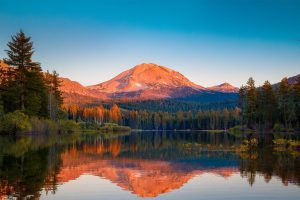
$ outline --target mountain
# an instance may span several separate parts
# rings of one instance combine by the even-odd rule
[[[230,84],[226,82],[225,83],[218,85],[206,88],[213,91],[215,91],[227,93],[237,93],[239,90],[239,88],[235,87]]]
[[[288,82],[293,85],[294,84],[295,84],[297,80],[300,76],[300,74],[297,74],[299,75],[293,76],[288,78]],[[274,89],[275,88],[278,88],[280,84],[280,82],[273,84]]]
[[[107,93],[126,92],[130,92],[142,90],[146,90],[159,88],[164,87],[177,87],[175,88],[184,87],[189,87],[197,89],[204,89],[204,87],[197,85],[189,80],[180,73],[165,67],[150,63],[151,64],[147,64],[143,63],[121,73],[114,78],[110,80],[93,86],[89,86],[90,89],[96,90]]]
[[[107,98],[104,94],[98,93],[95,91],[91,90],[86,87],[75,81],[73,81],[67,78],[60,78],[61,84],[60,90],[63,92],[64,102],[66,104],[71,104],[75,103],[78,104],[82,104],[91,103],[100,100],[106,100]]]
[[[164,99],[167,100],[177,100],[186,102],[211,103],[235,102],[238,97],[238,88],[226,82],[222,84],[206,88],[194,83],[180,73],[166,67],[151,63],[143,63],[121,73],[115,77],[105,82],[90,86],[84,86],[77,82],[66,78],[60,78],[62,84],[60,88],[63,94],[65,104],[80,104],[97,103],[102,101],[115,100],[139,101]],[[0,60],[0,69],[6,71],[11,67]],[[287,79],[291,85],[295,83],[300,74]],[[273,85],[275,88],[279,86],[279,82]]]
[[[210,88],[203,87],[194,83],[180,73],[166,67],[151,63],[143,63],[121,73],[115,77],[103,83],[85,87],[76,82],[70,81],[72,80],[62,78],[63,83],[61,89],[68,100],[67,103],[72,103],[72,101],[85,101],[80,103],[86,103],[96,101],[113,99],[118,100],[129,100],[131,101],[167,99],[178,99],[186,101],[207,102],[216,102],[233,101],[237,99],[237,93],[238,89],[228,83],[223,84]]]
[[[297,80],[300,76],[300,74],[297,75],[292,77],[290,77],[288,78],[288,82],[293,85],[296,84]]]
[[[107,94],[111,98],[120,98],[143,99],[155,99],[170,98],[175,97],[184,96],[206,90],[205,88],[194,83],[189,80],[184,76],[178,72],[165,67],[150,63],[150,64],[143,63],[123,72],[112,79],[108,81],[95,85],[87,87],[91,90]]]
[[[128,100],[132,101],[143,100],[174,99],[202,102],[220,102],[237,99],[237,88],[234,87],[227,83],[208,88],[195,84],[179,72],[173,70],[166,67],[151,63],[143,63],[121,73],[112,79],[102,83],[90,86],[84,86],[77,82],[66,78],[60,78],[62,84],[61,85],[60,89],[63,93],[64,100],[66,104],[79,104],[96,103],[102,101],[113,100]],[[0,60],[0,67],[5,70],[10,67]]]

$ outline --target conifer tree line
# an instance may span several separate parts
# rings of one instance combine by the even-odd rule
[[[226,108],[227,109],[233,109],[238,105],[236,104],[238,97],[236,93],[236,97],[229,100],[223,101],[219,100],[219,102],[207,102],[195,101],[175,99],[166,99],[146,100],[142,100],[138,101],[134,100],[118,101],[118,105],[122,108],[130,110],[148,110],[156,112],[160,111],[167,112],[187,111],[204,110],[222,110]]]
[[[267,81],[260,87],[256,87],[253,78],[249,78],[247,85],[240,88],[239,95],[239,99],[237,107],[228,109],[227,108],[215,110],[180,110],[175,112],[161,111],[153,111],[145,109],[134,109],[130,110],[126,108],[120,108],[117,104],[113,104],[110,108],[106,108],[102,105],[89,107],[81,107],[77,105],[71,105],[65,108],[67,110],[69,118],[78,121],[82,121],[101,124],[111,122],[137,129],[162,130],[186,129],[203,130],[228,129],[238,125],[252,129],[261,130],[269,130],[274,129],[279,131],[282,127],[286,130],[293,130],[300,127],[300,77],[298,77],[295,84],[290,84],[287,78],[282,79],[278,86],[273,86]]]
[[[289,130],[295,129],[300,127],[300,76],[298,76],[295,84],[290,84],[287,78],[283,78],[279,84],[279,85],[272,86],[268,80],[264,82],[263,86],[257,88],[255,85],[255,81],[250,77],[246,85],[247,86],[242,86],[239,91],[239,106],[242,110],[241,115],[241,121],[242,125],[249,127],[248,128],[261,130],[276,129],[280,130],[282,128]]]
[[[238,108],[233,109],[196,111],[188,111],[166,112],[160,111],[138,110],[129,110],[120,108],[117,104],[112,104],[111,108],[106,108],[102,105],[89,107],[81,107],[77,105],[70,105],[65,107],[68,113],[69,119],[78,121],[79,122],[85,122],[101,124],[106,123],[116,123],[120,125],[124,125],[136,129],[159,130],[175,130],[173,129],[182,130],[189,129],[198,130],[200,129],[205,130],[228,129],[240,124],[240,109]]]
[[[6,50],[7,56],[0,64],[0,114],[8,113],[19,110],[28,115],[46,118],[57,119],[62,115],[61,107],[63,103],[62,93],[59,90],[60,82],[58,78],[58,74],[54,71],[53,73],[45,72],[47,73],[42,72],[40,63],[32,61],[32,56],[34,53],[33,44],[30,37],[27,37],[22,30],[15,35],[11,37],[11,41],[7,43],[8,49]]]
[[[267,81],[260,87],[256,87],[253,78],[249,78],[246,86],[242,86],[239,91],[239,98],[237,108],[233,102],[218,103],[211,105],[203,105],[172,100],[137,102],[114,104],[108,107],[101,106],[92,106],[94,107],[74,105],[63,106],[63,102],[62,93],[59,89],[61,83],[57,72],[43,72],[40,64],[31,60],[34,53],[33,44],[30,37],[26,36],[22,30],[12,37],[10,42],[8,42],[7,57],[4,61],[0,61],[0,119],[4,114],[18,110],[30,116],[35,116],[45,118],[50,118],[56,120],[64,118],[66,110],[69,119],[99,124],[111,122],[137,129],[154,129],[158,130],[191,129],[203,129],[207,130],[216,129],[228,129],[237,125],[241,125],[248,128],[260,130],[279,129],[283,128],[290,130],[300,127],[300,75],[294,84],[290,84],[287,78],[282,79],[278,86],[273,86]],[[150,107],[154,110],[146,109]]]

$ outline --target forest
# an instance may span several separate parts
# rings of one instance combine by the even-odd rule
[[[271,130],[269,129],[278,130],[290,130],[292,131],[300,128],[300,76],[298,76],[295,84],[290,84],[287,78],[283,78],[279,84],[275,86],[271,85],[269,81],[265,81],[261,87],[256,87],[253,78],[249,78],[247,82],[246,86],[242,86],[239,91],[239,99],[238,106],[241,110],[241,125],[245,126],[251,129],[262,130]]]
[[[59,89],[60,85],[59,76],[56,71],[51,72],[43,72],[40,63],[32,61],[32,56],[34,53],[33,43],[30,37],[27,37],[22,30],[15,35],[11,37],[11,41],[7,45],[9,50],[6,50],[7,56],[1,64],[0,73],[0,131],[6,132],[27,131],[31,130],[33,125],[31,121],[37,122],[37,119],[48,119],[54,121],[66,118],[66,113],[62,110],[63,100],[62,94]]]
[[[141,110],[130,110],[121,108],[116,104],[114,104],[110,107],[106,108],[102,105],[89,107],[81,107],[77,105],[71,105],[65,108],[68,113],[69,119],[75,120],[80,122],[84,121],[86,122],[99,124],[108,123],[116,123],[121,125],[128,126],[134,129],[155,130],[175,130],[173,129],[182,130],[190,129],[197,130],[223,130],[240,124],[240,109],[238,108],[233,109],[213,110],[184,111],[180,110],[176,112],[157,111]]]
[[[63,103],[62,93],[59,89],[60,84],[57,71],[53,71],[53,73],[46,72],[42,72],[41,65],[40,63],[32,61],[32,56],[34,52],[33,45],[31,38],[26,36],[21,30],[20,32],[16,34],[8,44],[9,50],[6,50],[8,58],[3,60],[5,64],[9,65],[9,67],[1,67],[0,80],[1,98],[0,102],[1,108],[1,113],[5,113],[12,112],[16,110],[19,110],[30,116],[36,116],[54,119],[58,119],[61,111],[61,107]]]
[[[180,99],[150,100],[146,101],[108,102],[89,105],[72,105],[64,104],[63,95],[60,89],[61,83],[58,72],[43,72],[40,63],[32,61],[34,51],[32,39],[26,36],[24,32],[20,30],[8,43],[7,57],[0,66],[0,132],[34,131],[45,132],[70,132],[80,128],[89,128],[96,129],[108,123],[127,126],[133,129],[154,130],[225,130],[235,127],[241,130],[260,130],[291,131],[298,130],[300,126],[300,75],[295,84],[290,84],[287,78],[283,78],[279,84],[273,86],[267,81],[260,87],[256,87],[253,78],[249,78],[247,84],[239,89],[238,100],[206,103]]]
[[[157,100],[130,102],[120,102],[118,106],[116,103],[108,103],[98,106],[86,106],[70,105],[63,108],[67,111],[69,119],[94,123],[116,123],[130,127],[134,129],[159,130],[184,130],[188,129],[197,130],[226,130],[234,127],[242,130],[268,131],[272,130],[277,131],[292,131],[299,130],[300,114],[300,75],[294,84],[290,84],[287,78],[283,78],[277,87],[272,85],[267,80],[262,87],[256,87],[253,78],[249,78],[247,84],[241,87],[239,93],[239,98],[237,102],[224,102],[207,104],[174,100]]]

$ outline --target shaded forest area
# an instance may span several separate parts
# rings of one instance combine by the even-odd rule
[[[271,129],[278,130],[289,130],[300,129],[300,76],[298,76],[295,84],[290,84],[287,78],[283,78],[279,84],[280,85],[273,86],[267,81],[260,87],[256,87],[253,79],[249,78],[247,85],[240,88],[239,95],[239,100],[238,105],[241,110],[241,124],[248,127],[252,129],[263,130],[267,130]]]
[[[65,108],[68,113],[69,119],[75,120],[79,122],[85,121],[85,122],[101,124],[106,123],[116,123],[122,125],[129,126],[135,129],[158,130],[171,130],[178,129],[176,130],[195,129],[209,130],[226,129],[240,124],[240,109],[237,108],[233,109],[194,111],[184,111],[170,112],[142,110],[129,110],[120,108],[117,104],[113,104],[111,107],[103,106],[104,105],[89,107],[81,107],[77,105],[71,105]]]
[[[22,30],[15,35],[11,37],[11,41],[7,45],[9,50],[6,50],[7,56],[0,64],[0,132],[10,133],[14,134],[19,131],[32,131],[34,126],[38,129],[43,129],[40,127],[47,127],[49,130],[54,127],[56,121],[63,119],[66,119],[66,113],[62,110],[63,100],[62,93],[59,89],[61,83],[60,82],[58,73],[54,71],[51,73],[42,71],[41,64],[32,60],[32,56],[34,53],[33,43],[30,37],[27,37]]]

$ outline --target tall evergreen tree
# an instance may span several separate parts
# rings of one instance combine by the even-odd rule
[[[33,47],[33,43],[31,42],[31,38],[26,36],[22,30],[14,36],[12,36],[12,40],[8,43],[9,50],[6,50],[8,58],[4,60],[7,64],[15,68],[13,70],[14,75],[9,83],[10,85],[8,90],[11,95],[12,91],[18,91],[11,96],[19,100],[18,104],[15,109],[19,109],[30,115],[36,115],[46,117],[48,116],[47,107],[47,93],[41,70],[39,63],[33,62],[32,60],[32,56],[34,52]]]
[[[299,77],[298,75],[297,80],[293,87],[293,94],[295,102],[296,111],[297,125],[299,129],[300,125],[300,75]]]
[[[223,119],[224,129],[226,130],[228,128],[229,118],[229,111],[226,109],[224,109],[223,112]]]
[[[11,41],[8,44],[9,50],[6,50],[8,57],[8,59],[3,60],[8,64],[14,67],[16,67],[16,80],[19,87],[20,101],[20,109],[24,111],[25,109],[26,82],[26,78],[27,72],[35,68],[38,64],[32,61],[31,58],[34,52],[33,49],[33,43],[29,40],[31,40],[31,38],[26,36],[22,30],[20,30],[20,32],[16,34],[17,35],[11,37]]]
[[[4,109],[3,102],[1,98],[1,95],[0,98],[0,121],[3,116],[4,114]]]
[[[291,85],[289,83],[287,78],[283,78],[281,82],[280,83],[278,91],[278,103],[279,107],[280,115],[281,120],[286,128],[291,128],[292,126],[292,124],[296,117],[295,109],[294,98]]]
[[[52,75],[53,77],[53,84],[54,96],[56,100],[56,102],[59,108],[61,108],[63,104],[63,101],[62,92],[60,91],[61,81],[59,78],[59,74],[55,71],[54,70]]]
[[[260,124],[264,126],[264,128],[272,128],[276,120],[277,110],[277,103],[275,95],[273,91],[272,86],[269,81],[265,81],[259,92],[258,108],[259,118]]]
[[[252,128],[256,125],[257,107],[257,93],[255,85],[255,82],[252,77],[250,77],[247,82],[247,86],[246,105],[246,109],[245,113],[248,124],[248,127]]]
[[[246,114],[247,98],[246,100],[247,94],[247,87],[242,85],[240,89],[239,88],[239,93],[238,106],[242,111],[241,116],[242,120],[241,118],[241,124],[242,126],[246,124],[246,118],[247,120]]]
[[[39,66],[38,66],[26,72],[26,82],[25,87],[26,91],[25,100],[25,105],[26,107],[25,112],[29,115],[40,116],[45,118],[49,116],[48,107],[48,93],[41,69]]]
[[[11,112],[17,109],[19,109],[20,106],[19,89],[18,85],[16,81],[16,71],[14,68],[7,66],[2,61],[0,64],[0,97],[3,105],[3,109],[5,113],[7,112]]]
[[[47,71],[44,76],[45,82],[47,86],[48,94],[48,108],[50,116],[50,118],[56,120],[58,119],[60,114],[62,111],[63,100],[62,93],[59,89],[59,88],[61,85],[61,81],[59,80],[59,76],[57,72],[55,71],[51,74]]]

